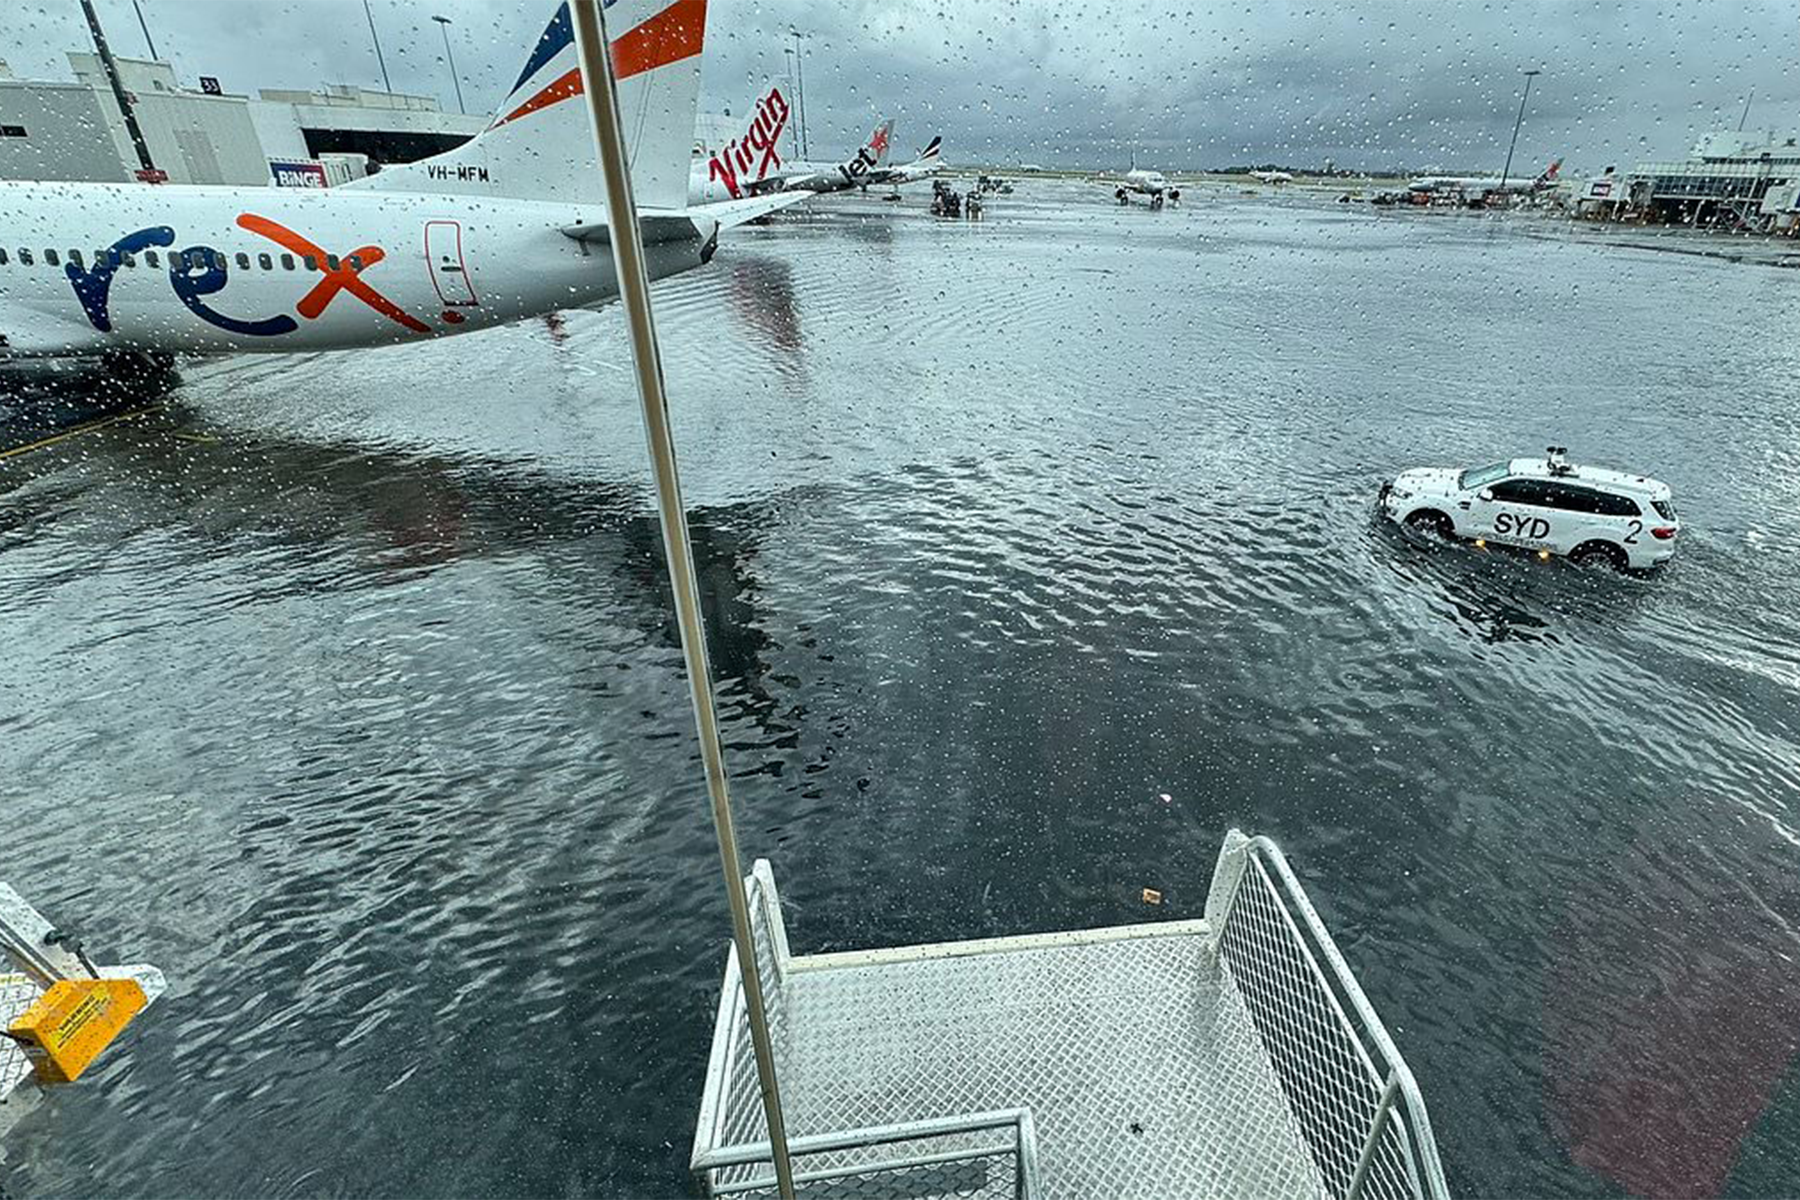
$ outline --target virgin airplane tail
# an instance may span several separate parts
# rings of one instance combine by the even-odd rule
[[[485,130],[460,147],[418,162],[394,166],[349,185],[373,190],[462,194],[600,205],[605,199],[588,106],[579,100],[586,87],[578,64],[569,4],[564,0],[531,50],[516,81]],[[707,0],[610,0],[605,15],[635,193],[644,210],[678,210],[687,207],[690,151],[696,119]]]

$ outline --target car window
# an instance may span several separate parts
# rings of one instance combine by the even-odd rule
[[[1500,481],[1492,486],[1493,498],[1499,502],[1548,506],[1548,500],[1545,493],[1545,482],[1526,478]]]
[[[1542,485],[1542,503],[1549,507],[1565,511],[1588,514],[1599,514],[1602,510],[1602,501],[1608,498],[1591,489],[1563,483],[1547,482]]]
[[[1505,477],[1511,467],[1509,463],[1504,461],[1477,468],[1465,470],[1460,477],[1459,485],[1463,490],[1476,489],[1487,486]]]
[[[1631,497],[1616,493],[1600,492],[1595,494],[1597,502],[1596,511],[1602,515],[1629,517],[1640,516],[1642,511],[1637,501]]]
[[[1652,504],[1656,513],[1664,519],[1672,521],[1678,519],[1676,510],[1671,500],[1653,500]]]

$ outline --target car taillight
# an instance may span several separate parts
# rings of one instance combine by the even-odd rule
[[[1653,527],[1651,530],[1652,535],[1659,540],[1668,540],[1675,537],[1678,529],[1678,526],[1665,526],[1663,527]]]

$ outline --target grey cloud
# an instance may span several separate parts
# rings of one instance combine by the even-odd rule
[[[1511,130],[1522,66],[1542,66],[1519,149],[1525,163],[1566,155],[1577,167],[1682,154],[1700,130],[1736,122],[1744,95],[1755,89],[1753,124],[1800,131],[1800,84],[1793,67],[1794,6],[1790,0],[1714,5],[1539,0],[1529,3],[1393,0],[1361,4],[1115,5],[1039,0],[953,5],[936,0],[712,1],[705,89],[707,107],[745,111],[767,77],[786,77],[785,29],[796,24],[809,33],[805,95],[815,153],[847,153],[880,114],[898,115],[903,148],[942,132],[952,160],[1118,165],[1132,152],[1167,169],[1253,161],[1496,168]],[[225,0],[141,0],[162,49],[184,75],[219,74],[230,89],[380,81],[360,0],[230,3]],[[372,0],[395,88],[450,96],[434,11],[453,17],[457,59],[471,111],[496,105],[553,5],[441,0],[433,7]],[[72,4],[26,10],[10,27],[6,56],[19,73],[64,75],[61,50],[81,47],[85,34]],[[129,0],[98,0],[111,37],[123,53],[143,52]]]

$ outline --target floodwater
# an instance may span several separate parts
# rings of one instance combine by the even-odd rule
[[[1233,824],[1280,840],[1420,1081],[1458,1195],[1792,1194],[1800,1190],[1800,274],[1556,235],[1497,215],[1385,213],[1304,195],[1207,191],[1176,210],[1117,209],[1102,189],[1028,181],[977,224],[931,220],[923,196],[842,198],[729,238],[711,267],[658,285],[659,316],[745,852],[774,860],[796,952],[1199,916],[1219,838]],[[0,762],[9,880],[98,948],[162,965],[172,989],[88,1081],[59,1095],[10,1139],[10,1187],[23,1195],[681,1195],[729,930],[665,588],[621,320],[615,309],[379,352],[195,363],[159,409],[0,463]],[[1678,562],[1650,580],[1407,542],[1370,522],[1374,488],[1397,468],[1536,452],[1549,443],[1670,481],[1686,520]]]

